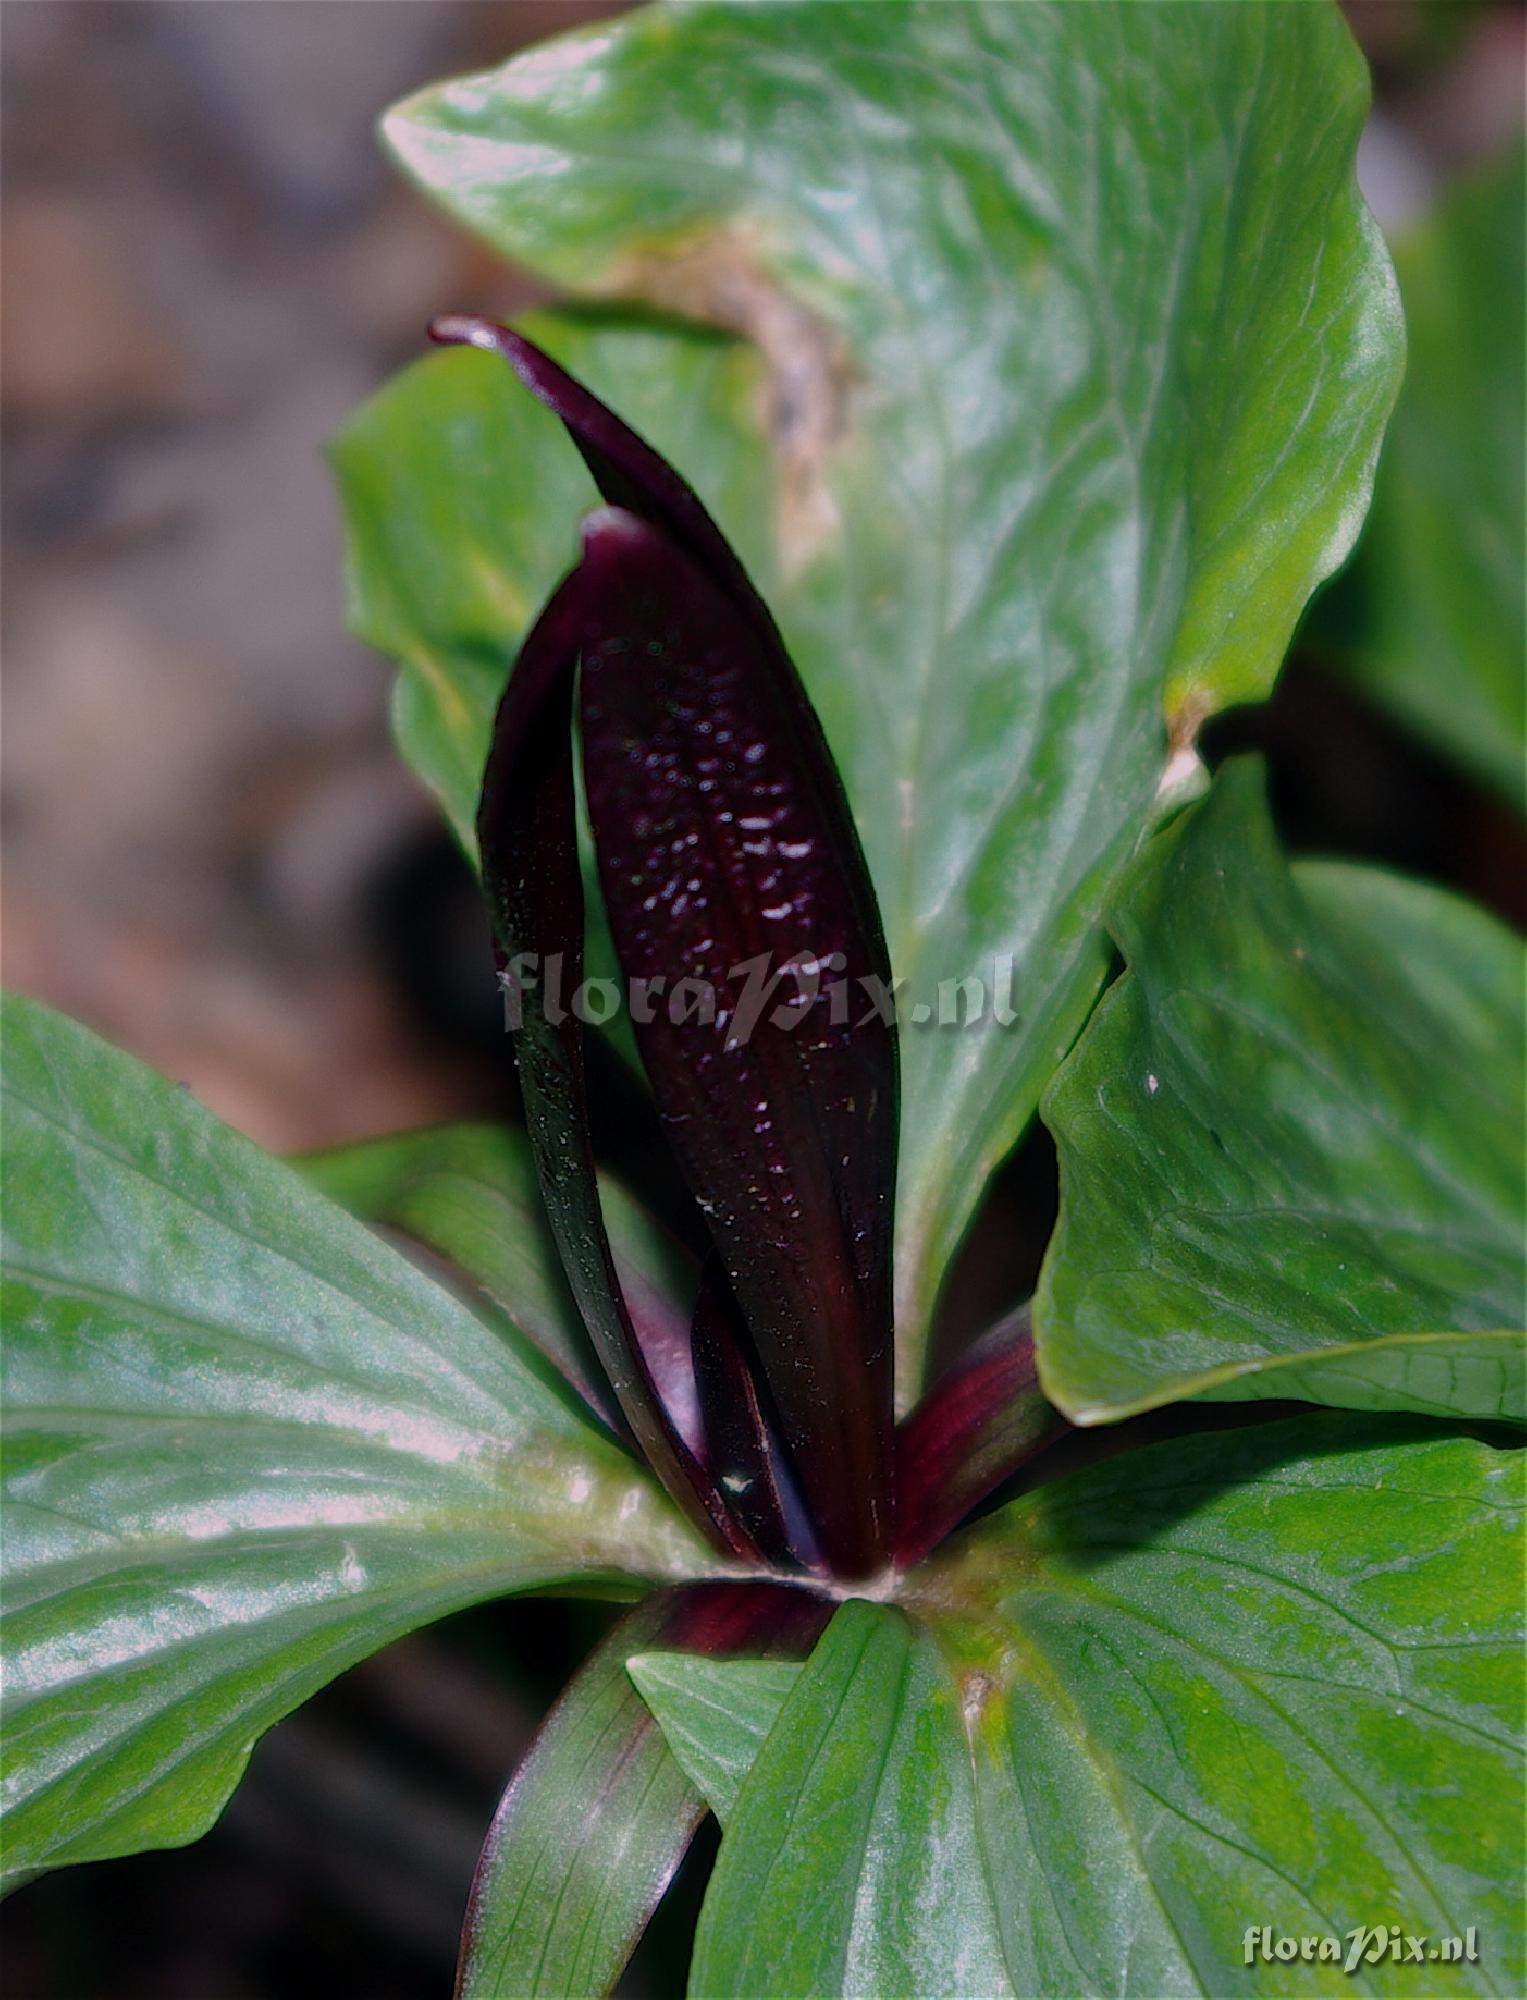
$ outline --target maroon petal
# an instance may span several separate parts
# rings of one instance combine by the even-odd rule
[[[977,1505],[1034,1455],[1061,1435],[1068,1426],[1039,1391],[1029,1312],[1027,1307],[999,1322],[942,1378],[897,1430],[897,1562],[905,1568],[917,1563]]]
[[[788,1476],[777,1431],[765,1411],[747,1333],[719,1260],[712,1256],[705,1267],[692,1322],[692,1356],[704,1422],[706,1462],[732,1513],[769,1561],[786,1567],[817,1568],[817,1552],[797,1506],[792,1507]]]
[[[611,932],[631,993],[634,1031],[669,1136],[747,1326],[824,1555],[839,1574],[866,1575],[889,1548],[891,1399],[890,1233],[897,1122],[895,1028],[865,995],[887,972],[884,946],[859,848],[838,832],[847,811],[838,779],[786,658],[774,653],[727,589],[652,523],[612,507],[586,520],[583,570],[599,623],[584,645],[580,694],[585,790]]]
[[[443,345],[468,344],[504,358],[527,389],[564,423],[605,501],[661,529],[710,574],[711,580],[732,598],[740,615],[756,629],[769,675],[811,760],[826,770],[818,801],[834,844],[843,854],[843,880],[854,902],[859,926],[875,948],[874,974],[889,988],[890,972],[878,910],[849,807],[817,719],[784,646],[773,616],[722,532],[691,487],[643,438],[541,349],[511,328],[481,315],[440,315],[430,323],[430,338]]]
[[[477,835],[502,976],[520,1019],[515,1035],[527,1127],[549,1220],[566,1274],[595,1350],[640,1448],[671,1494],[712,1540],[733,1554],[754,1555],[664,1404],[619,1284],[599,1202],[589,1127],[581,1024],[570,1007],[554,1002],[548,962],[560,955],[564,997],[575,993],[582,976],[584,907],[575,831],[571,709],[577,661],[590,618],[589,575],[580,567],[558,588],[523,646],[498,710],[479,808]]]
[[[525,387],[565,425],[605,500],[659,526],[714,574],[772,632],[774,622],[735,554],[693,490],[651,446],[541,349],[508,326],[479,315],[439,315],[429,324],[429,338],[443,345],[467,344],[500,355],[513,369]]]
[[[678,1302],[624,1264],[617,1254],[615,1261],[620,1292],[631,1320],[637,1344],[668,1423],[714,1482],[704,1442],[704,1425],[700,1407],[690,1322]]]
[[[684,1173],[710,1219],[711,1235],[750,1334],[825,1557],[843,1574],[866,1574],[882,1561],[891,1536],[890,1230],[897,1122],[896,1032],[872,1002],[890,990],[890,970],[876,903],[846,800],[816,719],[770,615],[727,542],[688,485],[620,419],[523,337],[488,320],[456,315],[434,322],[432,337],[495,350],[567,427],[613,511],[586,525],[584,572],[596,573],[602,636],[584,647],[585,776],[610,922],[627,978],[707,979],[719,1005],[721,1034],[687,1030],[663,1012],[636,1032]],[[805,969],[808,983],[836,982],[839,1000],[790,1005],[785,960]],[[737,969],[760,958],[761,990]],[[756,998],[766,1001],[763,1021],[747,1019]],[[684,690],[671,698],[666,663]]]

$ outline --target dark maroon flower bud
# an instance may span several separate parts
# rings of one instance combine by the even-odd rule
[[[891,981],[874,894],[837,771],[773,620],[721,533],[687,485],[634,432],[525,339],[489,321],[454,316],[434,323],[434,338],[493,349],[566,424],[608,504],[584,520],[582,559],[557,589],[522,648],[497,715],[478,819],[484,881],[503,962],[563,953],[565,991],[578,985],[585,918],[574,820],[574,719],[603,898],[623,976],[671,999],[633,1012],[634,1033],[675,1158],[703,1216],[711,1247],[692,1329],[703,1437],[686,1443],[617,1280],[598,1204],[577,1013],[548,1009],[538,983],[520,991],[517,1039],[529,1132],[553,1229],[590,1336],[633,1434],[678,1501],[730,1552],[863,1578],[892,1551],[891,1236],[898,1111],[895,1024],[874,1010],[832,1005],[834,982]]]

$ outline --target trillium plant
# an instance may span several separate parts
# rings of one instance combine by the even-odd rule
[[[1404,341],[1395,273],[1352,177],[1367,83],[1337,11],[1325,5],[702,4],[629,13],[405,101],[383,123],[392,156],[447,211],[572,300],[515,328],[459,312],[336,441],[355,630],[398,660],[395,732],[481,873],[523,1121],[404,1134],[283,1165],[223,1128],[186,1093],[29,999],[6,1007],[8,1874],[190,1841],[214,1821],[262,1731],[350,1664],[431,1618],[512,1592],[585,1593],[623,1606],[511,1774],[464,1905],[463,1995],[609,1992],[707,1813],[720,1824],[688,1975],[696,1996],[1519,1993],[1521,1421],[1521,949],[1496,920],[1443,890],[1354,863],[1285,857],[1253,761],[1205,769],[1197,738],[1214,711],[1265,697],[1309,596],[1352,550],[1379,467],[1375,529],[1315,627],[1333,660],[1519,807],[1520,515],[1508,421],[1448,488],[1452,320],[1502,323],[1481,250],[1520,241],[1519,160],[1453,195],[1396,256],[1430,314],[1384,460]],[[1060,1156],[1060,1209],[1036,1288],[966,1326],[948,1280],[997,1170],[1040,1116]],[[598,1141],[616,1099],[648,1179],[615,1176]],[[1432,658],[1393,641],[1400,588],[1423,602]],[[1443,521],[1457,551],[1429,598],[1426,546]],[[1521,383],[1509,353],[1494,377],[1503,419]]]

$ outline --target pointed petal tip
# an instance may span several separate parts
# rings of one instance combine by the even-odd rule
[[[466,345],[498,356],[513,369],[525,386],[560,417],[563,413],[556,398],[571,379],[535,344],[510,327],[485,315],[468,313],[447,313],[434,316],[426,326],[429,339],[439,345]]]
[[[429,339],[439,345],[467,345],[500,357],[514,370],[525,387],[565,422],[570,421],[570,410],[565,406],[568,396],[594,401],[585,390],[532,341],[513,328],[484,314],[447,313],[434,316],[426,326]]]
[[[481,315],[457,313],[435,315],[428,323],[427,333],[430,340],[440,345],[470,345],[493,351],[499,351],[506,330]]]

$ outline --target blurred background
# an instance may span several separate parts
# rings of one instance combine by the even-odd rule
[[[0,219],[4,741],[3,975],[178,1078],[234,1125],[283,1152],[501,1108],[510,1098],[475,891],[445,832],[387,742],[388,667],[344,636],[339,523],[320,450],[347,413],[420,345],[429,313],[457,305],[512,315],[538,296],[395,182],[370,139],[374,115],[404,91],[614,9],[595,0],[6,0],[0,19]],[[22,1890],[0,1916],[0,1959],[10,2000],[263,2000],[275,1995],[447,1993],[466,1885],[494,1801],[544,1707],[606,1621],[598,1608],[529,1602],[479,1610],[394,1646],[270,1733],[217,1830],[195,1849],[68,1871]],[[1519,820],[1368,705],[1304,646],[1270,707],[1216,724],[1209,755],[1257,745],[1271,756],[1275,805],[1295,847],[1373,857],[1461,888],[1520,922],[1527,865]],[[1375,69],[1379,108],[1360,160],[1367,194],[1385,228],[1403,229],[1452,176],[1507,144],[1523,120],[1523,13],[1463,0],[1361,0],[1348,11]],[[1039,1134],[1009,1170],[957,1273],[952,1322],[973,1321],[1024,1293],[1053,1220],[1053,1166]],[[644,1944],[623,1991],[663,1995],[681,1988],[683,1897]]]

